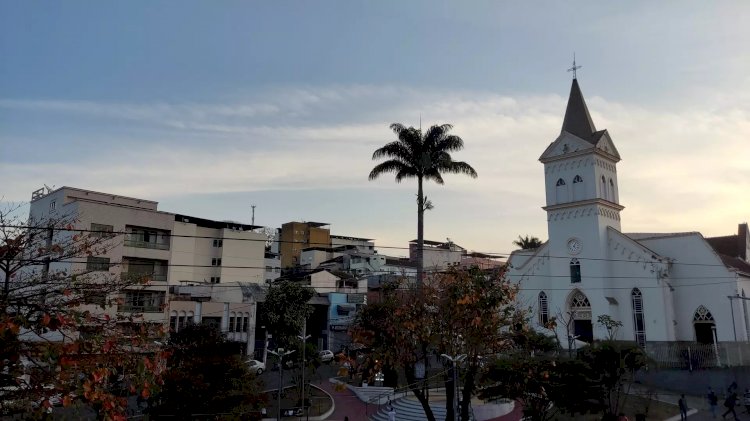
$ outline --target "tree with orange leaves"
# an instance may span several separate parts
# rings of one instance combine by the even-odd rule
[[[6,413],[20,411],[27,417],[41,417],[55,406],[77,407],[81,413],[95,411],[98,419],[124,419],[128,394],[148,395],[160,386],[163,356],[154,338],[163,336],[162,326],[142,323],[141,315],[116,311],[119,292],[126,287],[139,287],[149,279],[122,279],[109,272],[109,266],[102,268],[86,264],[88,257],[105,254],[119,240],[113,235],[77,230],[75,217],[71,215],[40,220],[21,218],[16,207],[0,209],[0,279],[3,287],[0,296],[0,384],[3,389],[3,403],[13,402],[0,408]]]

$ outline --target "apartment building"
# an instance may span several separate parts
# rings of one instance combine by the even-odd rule
[[[45,270],[64,270],[70,273],[101,272],[103,276],[113,276],[133,281],[132,285],[119,292],[118,303],[104,311],[126,315],[139,313],[145,322],[165,323],[170,309],[169,286],[193,283],[218,284],[233,282],[261,284],[264,280],[264,257],[265,235],[253,231],[256,227],[235,222],[218,221],[159,211],[158,202],[142,199],[69,187],[62,187],[55,190],[41,189],[33,193],[30,208],[30,219],[39,223],[52,219],[69,219],[74,229],[86,232],[93,236],[109,236],[105,252],[80,261],[57,263]],[[56,239],[74,235],[73,231],[58,231],[50,234]]]

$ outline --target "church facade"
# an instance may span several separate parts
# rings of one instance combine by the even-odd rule
[[[703,237],[699,232],[665,233],[623,233],[621,226],[622,205],[618,187],[617,168],[621,156],[607,130],[596,130],[577,80],[573,80],[561,133],[541,155],[540,160],[544,166],[548,241],[536,249],[514,251],[509,258],[508,277],[520,285],[519,302],[522,307],[532,309],[532,324],[541,330],[555,316],[557,336],[564,345],[572,337],[585,342],[607,338],[613,333],[597,322],[599,317],[605,315],[622,323],[614,339],[635,341],[643,346],[648,342],[683,341],[707,343],[730,341],[750,341],[750,236],[747,224],[740,224],[736,235],[712,238]]]

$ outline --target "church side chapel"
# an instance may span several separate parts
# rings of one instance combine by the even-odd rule
[[[672,342],[679,341],[705,343],[750,341],[750,236],[747,223],[740,224],[735,235],[707,238],[697,232],[661,233],[623,233],[621,226],[622,205],[618,186],[617,163],[622,159],[608,130],[596,130],[577,80],[574,76],[560,135],[548,146],[539,159],[544,166],[548,240],[536,249],[515,251],[510,255],[508,275],[511,280],[520,284],[519,304],[534,309],[532,323],[541,332],[552,316],[557,318],[557,334],[562,344],[572,345],[571,338],[586,342],[608,338],[611,332],[596,322],[599,316],[606,315],[622,323],[614,339],[633,341],[644,347],[651,342]]]

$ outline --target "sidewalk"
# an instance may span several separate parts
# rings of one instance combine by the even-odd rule
[[[369,405],[369,409],[366,403],[359,400],[355,394],[349,388],[342,391],[336,391],[333,384],[326,379],[316,385],[331,395],[334,401],[335,409],[332,415],[327,418],[327,420],[336,421],[343,421],[345,416],[351,421],[368,421],[367,411],[371,415],[375,413],[380,408],[375,405]]]

